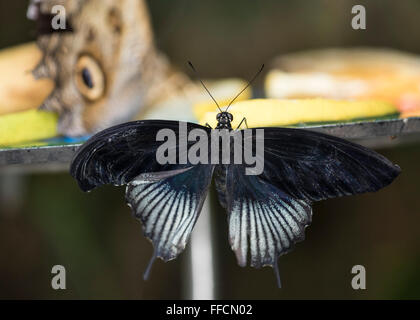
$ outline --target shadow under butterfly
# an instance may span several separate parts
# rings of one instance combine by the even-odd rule
[[[291,251],[296,243],[304,240],[304,230],[312,222],[312,202],[338,197],[377,191],[391,183],[400,173],[400,168],[381,155],[367,148],[334,136],[297,128],[272,127],[234,130],[246,139],[250,137],[253,146],[258,143],[256,130],[264,129],[264,169],[260,175],[246,175],[247,162],[222,164],[222,153],[215,162],[192,164],[185,155],[180,154],[181,149],[178,142],[180,138],[178,121],[146,120],[125,123],[105,130],[90,138],[77,152],[72,162],[70,171],[83,191],[89,191],[103,184],[126,185],[126,200],[136,218],[142,222],[145,236],[151,240],[154,246],[154,253],[144,275],[145,280],[149,276],[151,267],[156,258],[160,258],[166,262],[176,258],[184,249],[200,213],[209,188],[214,176],[219,202],[226,209],[228,216],[230,246],[236,255],[239,266],[245,267],[248,263],[253,267],[272,266],[275,271],[278,286],[281,287],[277,261],[280,256]],[[157,140],[157,133],[163,129],[171,129],[176,136],[177,143],[173,146],[179,157],[183,156],[188,160],[183,164],[160,164],[157,160],[157,150],[165,142]],[[218,123],[216,129],[192,123],[185,123],[188,135],[193,129],[201,129],[209,138],[213,130],[233,130],[231,123],[234,117],[228,111],[230,105],[242,93],[239,93],[226,109],[217,115]],[[188,152],[196,142],[186,140]],[[245,89],[249,86],[262,70],[261,69]],[[249,136],[244,135],[246,130],[251,131]],[[234,151],[231,146],[231,160]],[[210,142],[207,150],[211,149]]]

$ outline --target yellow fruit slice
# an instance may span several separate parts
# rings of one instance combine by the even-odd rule
[[[337,122],[365,118],[382,117],[398,113],[396,106],[388,102],[368,100],[362,101],[334,100],[326,99],[256,99],[238,102],[232,105],[228,112],[233,113],[234,119],[231,125],[235,128],[245,116],[249,127],[280,126],[294,125],[302,123]],[[208,112],[199,119],[201,124],[209,123],[214,128],[217,122],[216,119],[217,111]]]
[[[36,66],[41,58],[42,54],[34,42],[14,47],[0,50],[0,115],[32,109],[38,108],[51,92],[54,86],[54,82],[50,79],[42,79],[36,80],[33,76],[31,72]]]
[[[56,114],[50,112],[34,110],[29,110],[0,116],[0,147],[8,147],[26,142],[44,139],[51,138],[57,135],[57,122],[58,118]]]
[[[387,101],[395,104],[401,113],[420,108],[420,56],[392,49],[382,48],[356,47],[342,49],[336,48],[318,49],[287,54],[276,58],[272,65],[274,69],[269,72],[265,82],[265,90],[267,98],[286,99],[320,98],[331,99],[345,99],[376,100]]]

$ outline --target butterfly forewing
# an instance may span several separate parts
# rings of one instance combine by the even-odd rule
[[[381,155],[374,151],[364,147],[339,138],[307,130],[288,128],[264,128],[264,171],[261,177],[271,183],[284,192],[297,199],[302,199],[310,201],[317,201],[346,195],[350,195],[376,191],[390,184],[400,174],[400,168]]]
[[[156,159],[156,152],[158,148],[163,142],[157,140],[157,135],[160,130],[165,129],[171,129],[175,134],[178,142],[179,125],[179,121],[151,120],[135,121],[115,126],[100,132],[89,139],[77,152],[72,162],[70,172],[73,177],[78,181],[80,188],[84,191],[88,191],[98,186],[106,184],[121,185],[126,184],[140,174],[150,172],[158,172],[178,169],[188,166],[183,164],[160,164]],[[207,131],[210,129],[191,123],[187,123],[187,132],[193,129],[199,128]],[[173,147],[178,148],[177,144]]]

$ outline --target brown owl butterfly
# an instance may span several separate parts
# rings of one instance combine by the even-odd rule
[[[55,83],[55,89],[42,105],[42,109],[53,111],[59,114],[58,132],[70,136],[78,136],[97,131],[115,124],[129,120],[143,111],[149,106],[182,90],[189,82],[188,78],[174,70],[166,59],[155,47],[148,11],[144,0],[32,0],[28,12],[28,17],[38,22],[38,44],[43,53],[43,58],[33,73],[36,78],[52,78]],[[66,25],[64,30],[52,28],[54,13],[62,14]],[[66,12],[58,12],[56,6],[62,6]]]

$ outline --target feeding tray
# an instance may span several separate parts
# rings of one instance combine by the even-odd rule
[[[330,134],[339,137],[356,141],[370,147],[378,147],[391,146],[405,142],[420,140],[420,117],[413,117],[411,118],[380,120],[349,122],[329,124],[309,125],[303,125],[298,127]],[[72,143],[60,142],[60,140],[55,140],[45,145],[19,148],[6,148],[0,149],[0,165],[1,171],[17,168],[21,171],[22,169],[35,170],[65,170],[67,169],[74,154],[81,143]]]

